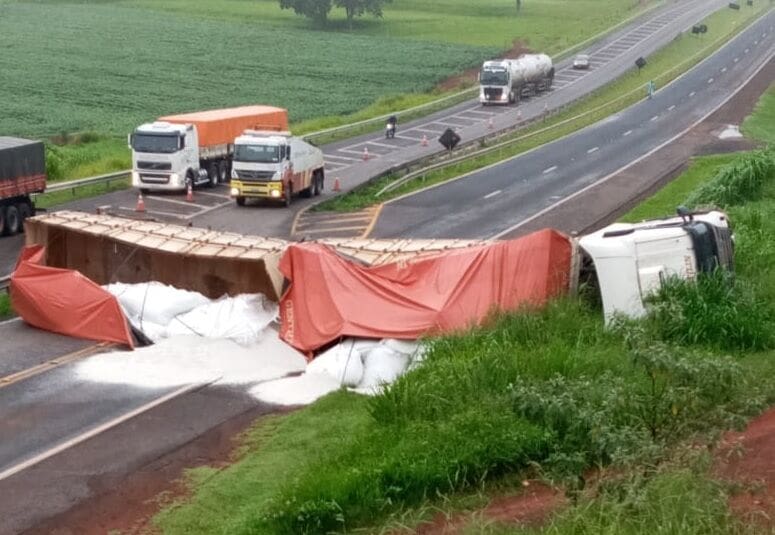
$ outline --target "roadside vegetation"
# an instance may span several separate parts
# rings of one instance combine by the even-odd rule
[[[61,176],[70,180],[130,166],[124,138],[134,126],[164,114],[261,102],[288,108],[295,131],[305,133],[411,107],[459,90],[454,84],[434,89],[438,83],[512,47],[515,40],[537,50],[554,54],[601,32],[655,2],[633,4],[631,0],[570,0],[525,3],[518,15],[512,2],[490,0],[473,8],[465,0],[436,0],[430,3],[396,0],[385,7],[384,18],[356,20],[350,30],[345,17],[332,16],[328,31],[311,31],[305,21],[280,8],[276,0],[243,1],[239,0],[127,0],[105,3],[5,0],[0,28],[0,45],[16,52],[0,58],[0,70],[8,74],[4,90],[8,104],[0,120],[1,134],[52,139],[52,146],[71,139],[54,157],[62,159]],[[95,132],[100,141],[78,142],[83,132]],[[191,36],[219,35],[219,39],[202,41]],[[261,53],[257,55],[255,43],[261,43]],[[45,32],[46,40],[33,38]]]
[[[5,291],[0,294],[0,321],[7,319],[15,315],[15,314],[11,305],[9,296]]]
[[[335,197],[316,206],[315,211],[336,211],[341,212],[356,211],[375,204],[384,202],[430,186],[446,182],[482,168],[508,159],[572,133],[603,119],[643,99],[646,95],[644,85],[647,80],[655,80],[658,89],[664,86],[710,55],[759,16],[768,7],[763,4],[742,11],[722,10],[710,16],[703,21],[710,31],[701,39],[686,32],[658,52],[649,57],[649,63],[639,72],[634,69],[593,94],[580,100],[566,109],[517,132],[489,142],[495,144],[513,140],[505,146],[481,156],[473,158],[432,171],[380,194],[385,187],[401,179],[401,175],[389,175],[361,186],[343,195]]]
[[[604,329],[600,309],[583,295],[558,300],[541,310],[527,310],[494,317],[488,326],[428,341],[429,353],[424,365],[403,377],[382,395],[369,399],[340,391],[288,416],[257,422],[238,462],[220,471],[201,469],[193,472],[191,496],[163,510],[154,521],[164,533],[283,533],[374,532],[408,529],[444,510],[450,514],[481,503],[489,493],[519,492],[525,479],[540,479],[564,489],[568,502],[540,528],[512,527],[475,516],[466,533],[745,533],[752,530],[730,514],[725,501],[734,489],[712,478],[712,448],[721,431],[739,427],[775,401],[775,169],[773,149],[744,154],[711,167],[704,159],[704,181],[694,171],[682,176],[627,218],[662,217],[682,201],[695,207],[715,204],[729,212],[736,234],[736,277],[719,274],[703,277],[698,284],[671,281],[652,299],[650,315],[641,321],[623,321]]]

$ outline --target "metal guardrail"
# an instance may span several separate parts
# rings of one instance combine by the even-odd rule
[[[10,275],[3,277],[0,278],[0,291],[7,291],[10,286]]]
[[[72,190],[74,194],[75,189],[86,186],[100,184],[104,184],[109,185],[111,181],[122,179],[128,177],[131,173],[130,169],[118,172],[80,179],[70,181],[49,183],[46,188],[46,193],[53,193],[63,191]]]

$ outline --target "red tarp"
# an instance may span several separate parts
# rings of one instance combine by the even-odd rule
[[[289,246],[280,262],[280,270],[292,283],[281,301],[281,338],[302,351],[315,350],[343,336],[412,339],[428,334],[462,329],[478,323],[494,310],[514,310],[524,304],[539,305],[568,289],[572,248],[570,239],[554,230],[542,230],[522,238],[473,248],[454,250],[408,263],[402,262],[375,267],[364,267],[339,256],[332,248],[319,244],[300,244]]]
[[[41,266],[44,250],[43,246],[32,246],[23,249],[11,278],[10,293],[13,308],[25,322],[42,329],[78,338],[119,343],[133,348],[133,342],[127,321],[115,297],[77,271]]]

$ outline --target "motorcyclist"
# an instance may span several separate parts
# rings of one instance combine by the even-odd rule
[[[389,135],[394,134],[397,126],[397,119],[396,115],[392,115],[388,118],[386,128],[386,135]]]

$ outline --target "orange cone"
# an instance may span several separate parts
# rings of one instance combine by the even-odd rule
[[[334,192],[338,192],[341,190],[340,185],[340,179],[337,177],[336,176],[334,183],[333,190]]]
[[[192,185],[189,183],[188,185],[186,199],[187,202],[194,202]]]
[[[367,147],[364,147],[363,156],[363,161],[368,161],[370,157]]]
[[[135,210],[137,212],[144,212],[146,211],[143,197],[142,192],[139,192],[138,197],[138,198]]]
[[[424,134],[421,142],[421,146],[428,146],[428,140],[426,135]]]

